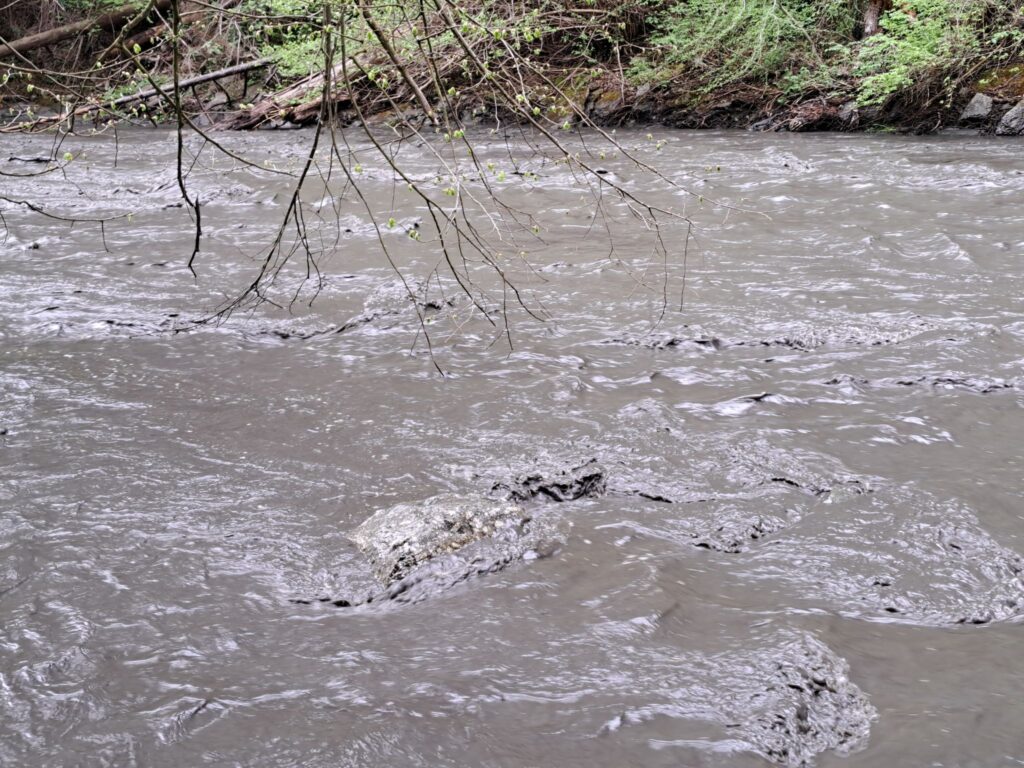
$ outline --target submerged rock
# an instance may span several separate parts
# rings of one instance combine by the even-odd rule
[[[503,528],[516,526],[529,520],[527,513],[516,504],[491,500],[483,497],[443,494],[419,502],[401,504],[377,512],[357,528],[349,537],[370,561],[375,575],[383,584],[389,585],[407,576],[419,565],[429,560],[458,550]]]
[[[865,745],[869,735],[871,722],[878,714],[867,697],[849,678],[848,663],[810,635],[801,634],[792,638],[770,656],[752,660],[765,683],[759,711],[736,727],[743,740],[751,744],[758,753],[778,764],[793,767],[810,765],[818,754],[831,750],[845,755]]]
[[[913,377],[885,378],[874,380],[847,374],[840,374],[822,382],[827,386],[838,386],[849,391],[873,388],[891,388],[928,387],[939,390],[951,390],[964,391],[983,395],[1010,390],[1019,390],[1024,388],[1024,379],[1008,379],[984,376],[965,376],[952,374],[935,376],[931,375]]]
[[[997,135],[1004,136],[1013,136],[1024,135],[1024,99],[1003,116],[995,131]]]
[[[967,126],[976,126],[982,124],[991,114],[994,104],[992,97],[982,93],[976,93],[961,114],[959,120],[962,125]]]
[[[473,542],[455,552],[433,558],[403,578],[390,584],[383,592],[369,596],[365,603],[384,600],[396,603],[416,603],[435,596],[475,577],[499,572],[521,561],[529,561],[546,558],[556,554],[564,540],[555,526],[548,520],[529,519],[520,525],[510,525],[499,529],[490,536]]]
[[[887,315],[875,314],[850,318],[845,321],[763,323],[738,335],[712,332],[684,326],[685,332],[677,334],[648,334],[641,336],[623,336],[606,339],[601,343],[644,347],[656,350],[690,350],[717,351],[740,347],[780,347],[806,353],[822,348],[859,347],[878,347],[898,344],[939,328],[939,323],[916,315]]]
[[[746,563],[761,578],[768,577],[789,588],[794,600],[809,607],[826,607],[843,615],[895,621],[926,626],[948,626],[1021,620],[1024,615],[1024,556],[999,544],[981,525],[972,511],[953,502],[941,502],[924,493],[890,486],[880,493],[848,498],[844,512],[847,523],[839,526],[827,519],[808,516],[772,547],[759,548]]]
[[[934,329],[935,325],[921,317],[889,318],[876,321],[839,323],[832,325],[822,325],[802,323],[790,325],[782,335],[755,339],[744,339],[731,342],[726,346],[782,347],[801,352],[808,352],[824,347],[875,347],[895,345]]]
[[[817,758],[830,750],[844,756],[867,746],[872,722],[879,715],[866,694],[851,680],[848,662],[806,631],[778,630],[763,638],[751,637],[745,649],[709,652],[668,650],[662,655],[646,653],[644,664],[637,664],[640,687],[671,690],[671,701],[655,700],[647,705],[630,708],[605,723],[602,733],[610,733],[625,727],[642,727],[666,717],[721,724],[727,738],[721,739],[716,752],[750,751],[778,765],[794,768],[813,765]],[[664,722],[656,732],[663,734],[672,732]]]
[[[507,525],[497,525],[491,533],[463,544],[451,539],[445,531],[421,531],[432,543],[418,550],[423,558],[407,569],[403,575],[386,583],[380,575],[383,563],[375,553],[384,548],[382,542],[369,545],[366,551],[357,546],[348,558],[342,557],[341,567],[318,575],[302,596],[293,597],[291,601],[300,604],[324,603],[343,608],[371,607],[416,603],[433,598],[475,577],[499,572],[519,562],[546,558],[555,554],[564,542],[564,536],[553,518],[525,518]],[[454,498],[457,502],[467,502],[463,497],[434,497],[418,504],[399,505],[414,509],[427,504],[446,505],[445,498]],[[417,546],[400,542],[400,549]]]
[[[622,336],[608,339],[601,343],[610,344],[642,347],[655,350],[686,348],[709,350],[720,350],[724,344],[722,340],[716,337],[695,335],[691,337],[666,334],[648,334],[643,336]]]
[[[595,457],[579,464],[563,467],[550,471],[534,471],[518,475],[506,481],[495,483],[491,490],[507,499],[517,501],[529,501],[539,497],[558,502],[570,501],[578,499],[599,497],[605,493],[607,486],[606,472]]]
[[[397,278],[383,282],[366,296],[362,312],[333,329],[333,333],[345,333],[366,326],[372,325],[384,329],[387,322],[399,326],[416,318],[457,308],[466,297],[457,286],[449,286],[450,290],[447,294],[442,286],[413,279]]]
[[[755,515],[743,514],[744,509],[725,509],[701,530],[694,531],[695,546],[716,551],[734,554],[746,551],[752,543],[789,527],[799,517],[792,513],[785,515],[773,515],[764,513]]]
[[[653,521],[627,520],[600,527],[622,528],[637,534],[659,538],[677,543],[728,554],[746,553],[761,540],[787,529],[800,520],[801,515],[793,509],[781,509],[774,513],[766,511],[764,501],[736,501],[728,503],[716,502],[708,505],[698,513],[682,518]]]
[[[963,390],[979,394],[985,394],[1019,388],[1019,380],[1007,380],[1001,378],[947,375],[934,377],[924,376],[911,379],[905,378],[894,380],[894,384],[905,387],[923,385],[938,389],[948,389]]]
[[[327,603],[344,608],[414,603],[432,598],[476,576],[498,572],[517,562],[546,558],[556,553],[565,539],[553,517],[532,518],[517,505],[479,497],[447,494],[433,497],[419,502],[402,504],[379,511],[347,536],[354,551],[334,555],[338,564],[318,575],[303,595],[291,599],[298,604]]]

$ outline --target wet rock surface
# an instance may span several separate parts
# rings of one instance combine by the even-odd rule
[[[895,345],[928,331],[933,330],[935,326],[923,318],[909,317],[895,325],[888,322],[868,323],[845,323],[833,326],[804,325],[791,328],[783,335],[753,340],[739,340],[732,343],[738,346],[782,347],[805,352],[824,347],[861,346],[873,347]]]
[[[331,567],[318,579],[300,578],[291,602],[306,605],[321,603],[343,608],[412,604],[439,597],[458,585],[480,576],[497,573],[517,563],[552,557],[566,540],[557,520],[547,516],[535,517],[517,505],[468,494],[443,494],[420,501],[400,504],[376,512],[347,537],[356,550],[339,569],[338,554],[324,556]]]
[[[688,665],[689,681],[673,689],[672,703],[655,703],[626,710],[604,724],[603,733],[610,734],[629,729],[652,730],[665,717],[683,731],[681,722],[695,717],[718,724],[722,731],[717,750],[726,753],[733,762],[744,752],[756,754],[768,762],[789,767],[812,766],[826,754],[848,755],[864,748],[878,713],[867,695],[851,680],[849,664],[812,634],[793,631],[776,631],[747,639],[747,649],[722,652],[707,658],[683,656],[678,660]],[[668,685],[674,686],[676,675],[667,671],[667,659],[660,659],[652,672],[666,675]],[[720,688],[724,683],[730,694],[721,698],[702,697],[701,692]],[[674,729],[667,723],[656,730],[663,738]]]
[[[443,494],[420,502],[400,504],[377,512],[352,532],[351,539],[369,560],[376,576],[381,583],[388,585],[407,576],[418,566],[439,556],[457,551],[468,544],[488,536],[503,528],[521,525],[529,519],[527,513],[515,504],[498,502],[481,497],[464,497],[453,494]]]
[[[1021,101],[1003,116],[996,129],[996,134],[1002,136],[1015,136],[1024,135],[1024,101]]]
[[[653,334],[645,336],[625,336],[608,339],[604,343],[638,346],[656,350],[683,348],[688,348],[710,350],[722,349],[723,341],[715,337],[695,336],[690,337],[661,334]]]
[[[825,385],[851,388],[906,388],[921,387],[939,390],[963,391],[986,395],[988,394],[1022,389],[1022,381],[1017,378],[1008,379],[998,377],[959,375],[941,375],[898,378],[886,378],[875,380],[844,374],[825,380]]]
[[[807,635],[800,635],[786,642],[772,655],[753,659],[754,668],[763,675],[765,682],[763,709],[735,728],[755,750],[773,762],[785,766],[805,766],[813,764],[819,754],[829,751],[844,755],[866,746],[872,721],[877,717],[877,712],[865,694],[849,679],[849,665],[821,642]]]
[[[578,463],[570,463],[552,468],[529,471],[515,475],[508,480],[495,483],[491,489],[491,493],[497,496],[521,502],[537,499],[558,502],[572,501],[583,498],[596,498],[601,496],[607,491],[607,473],[597,458],[591,458]]]
[[[961,125],[969,127],[975,127],[984,123],[988,118],[993,110],[994,102],[991,96],[983,93],[976,93],[961,113],[959,120]]]
[[[959,326],[916,315],[895,316],[879,314],[877,318],[853,319],[843,322],[803,323],[768,323],[763,331],[775,331],[759,337],[742,336],[725,330],[713,333],[705,329],[683,329],[689,331],[682,333],[654,333],[643,335],[626,335],[609,338],[603,343],[619,345],[637,346],[655,350],[692,350],[715,351],[738,347],[779,347],[801,352],[807,352],[822,348],[863,347],[879,347],[900,344],[930,332],[945,329],[961,334],[981,330],[966,326]]]
[[[1018,619],[1024,615],[1024,557],[1000,544],[980,526],[976,516],[969,510],[900,489],[887,489],[884,493],[849,501],[843,508],[850,514],[843,526],[826,527],[820,518],[808,518],[774,545],[756,550],[748,573],[797,587],[804,598],[827,604],[842,614],[935,626],[977,625]]]

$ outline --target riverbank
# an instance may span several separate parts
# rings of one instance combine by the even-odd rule
[[[228,0],[217,5],[194,2],[136,3],[110,13],[110,3],[82,0],[48,20],[7,11],[0,18],[1,56],[6,66],[0,104],[6,130],[32,130],[54,125],[181,122],[199,128],[284,128],[330,121],[345,124],[360,121],[430,123],[449,133],[480,122],[519,122],[554,132],[586,123],[606,127],[653,125],[687,128],[746,128],[773,131],[890,131],[929,133],[956,126],[1005,136],[1024,133],[1024,2],[995,0],[805,1],[664,3],[655,0],[513,7],[487,0],[431,5],[429,11],[365,2],[337,6],[312,0]],[[61,37],[84,26],[90,34]]]

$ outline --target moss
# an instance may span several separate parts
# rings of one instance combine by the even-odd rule
[[[1024,61],[1010,65],[992,69],[984,73],[974,84],[974,89],[1007,100],[1018,100],[1024,98]]]

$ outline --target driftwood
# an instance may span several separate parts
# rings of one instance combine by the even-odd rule
[[[276,120],[281,120],[300,125],[308,124],[314,122],[320,114],[325,78],[321,72],[306,77],[281,91],[267,96],[239,114],[219,124],[218,128],[230,130],[241,130],[254,128]],[[332,94],[335,101],[341,108],[349,105],[351,100],[347,92],[343,93]],[[332,74],[332,83],[343,74],[342,64],[337,64]]]
[[[184,79],[179,82],[179,89],[187,88],[266,67],[271,63],[269,59],[261,59],[250,62],[246,62],[212,72]],[[84,106],[75,111],[75,115],[84,114],[106,108],[114,109],[128,104],[147,100],[161,94],[169,98],[171,94],[168,90],[152,88],[133,94],[123,96],[109,102]]]
[[[17,54],[23,54],[39,48],[58,43],[94,29],[99,29],[112,32],[118,32],[140,13],[140,8],[133,6],[125,6],[101,16],[76,22],[27,36],[0,46],[0,58],[4,58]],[[173,0],[155,0],[152,11],[165,11],[171,8]]]

